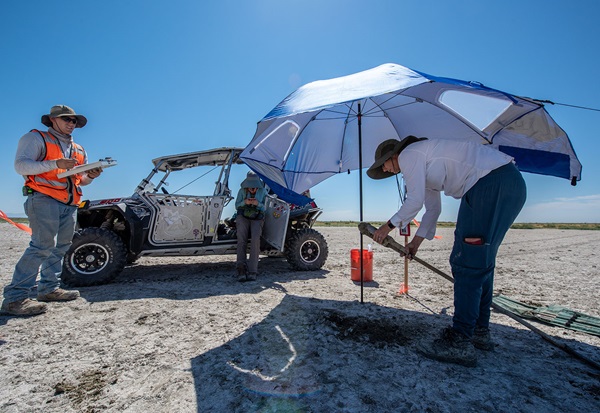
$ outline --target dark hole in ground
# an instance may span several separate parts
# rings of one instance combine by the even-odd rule
[[[347,339],[355,341],[366,342],[380,348],[391,345],[402,346],[408,345],[412,340],[416,331],[414,327],[410,326],[402,325],[396,321],[385,319],[373,319],[365,317],[355,316],[347,316],[335,311],[327,311],[324,316],[324,320],[330,323],[333,328],[338,331],[338,337],[343,340]]]

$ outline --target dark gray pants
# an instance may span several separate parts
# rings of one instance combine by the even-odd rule
[[[260,249],[260,240],[264,223],[264,219],[258,220],[250,220],[238,214],[236,218],[237,240],[237,265],[247,265],[248,271],[250,273],[257,273],[258,264]],[[246,254],[247,248],[247,244],[250,237],[250,254],[248,260]]]

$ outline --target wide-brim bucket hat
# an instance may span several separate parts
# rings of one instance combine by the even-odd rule
[[[77,120],[76,128],[80,128],[84,127],[87,123],[87,119],[85,116],[78,114],[71,108],[65,105],[54,105],[51,109],[49,114],[42,116],[41,121],[44,125],[48,127],[52,127],[52,123],[50,118],[63,117],[67,116],[70,117],[75,117]]]
[[[410,144],[428,138],[420,138],[410,135],[403,139],[404,140],[390,139],[386,140],[379,144],[375,152],[375,161],[367,171],[367,175],[371,178],[376,180],[390,177],[396,174],[389,172],[384,172],[382,169],[383,164],[394,155],[400,153],[404,148]]]
[[[248,172],[247,176],[243,182],[242,180],[241,187],[242,188],[262,188],[263,184],[258,175],[253,172]]]

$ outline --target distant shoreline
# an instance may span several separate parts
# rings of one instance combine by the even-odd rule
[[[554,229],[577,230],[600,230],[600,223],[515,223],[510,227],[514,229]],[[317,221],[314,226],[317,227],[355,227],[358,225],[358,221]],[[438,227],[443,228],[454,227],[456,222],[438,222]],[[28,218],[12,217],[10,219],[15,222],[28,224]],[[384,223],[382,222],[371,222],[371,224],[377,227]],[[6,221],[0,220],[0,223],[7,223]]]

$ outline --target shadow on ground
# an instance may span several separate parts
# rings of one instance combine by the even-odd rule
[[[494,352],[478,352],[479,364],[475,369],[428,360],[417,354],[416,349],[420,340],[431,338],[450,322],[449,316],[431,315],[369,304],[313,299],[287,295],[264,320],[247,329],[242,335],[191,360],[197,398],[198,412],[215,411],[275,412],[411,412],[418,411],[441,412],[461,411],[546,412],[573,411],[574,406],[588,406],[600,400],[599,375],[530,332],[499,325],[491,327],[500,345]],[[593,355],[598,349],[584,345]]]
[[[207,262],[198,262],[191,259],[189,263],[181,263],[179,258],[177,263],[161,264],[149,264],[145,263],[127,267],[112,283],[104,285],[78,288],[83,298],[92,303],[97,302],[119,300],[132,300],[150,298],[163,298],[179,300],[186,300],[221,295],[231,295],[241,293],[257,293],[270,288],[278,289],[285,292],[284,283],[294,280],[308,280],[322,278],[329,272],[325,270],[309,271],[295,271],[291,269],[287,261],[276,258],[265,258],[260,261],[258,281],[252,282],[238,282],[237,279],[234,260],[226,260]]]

